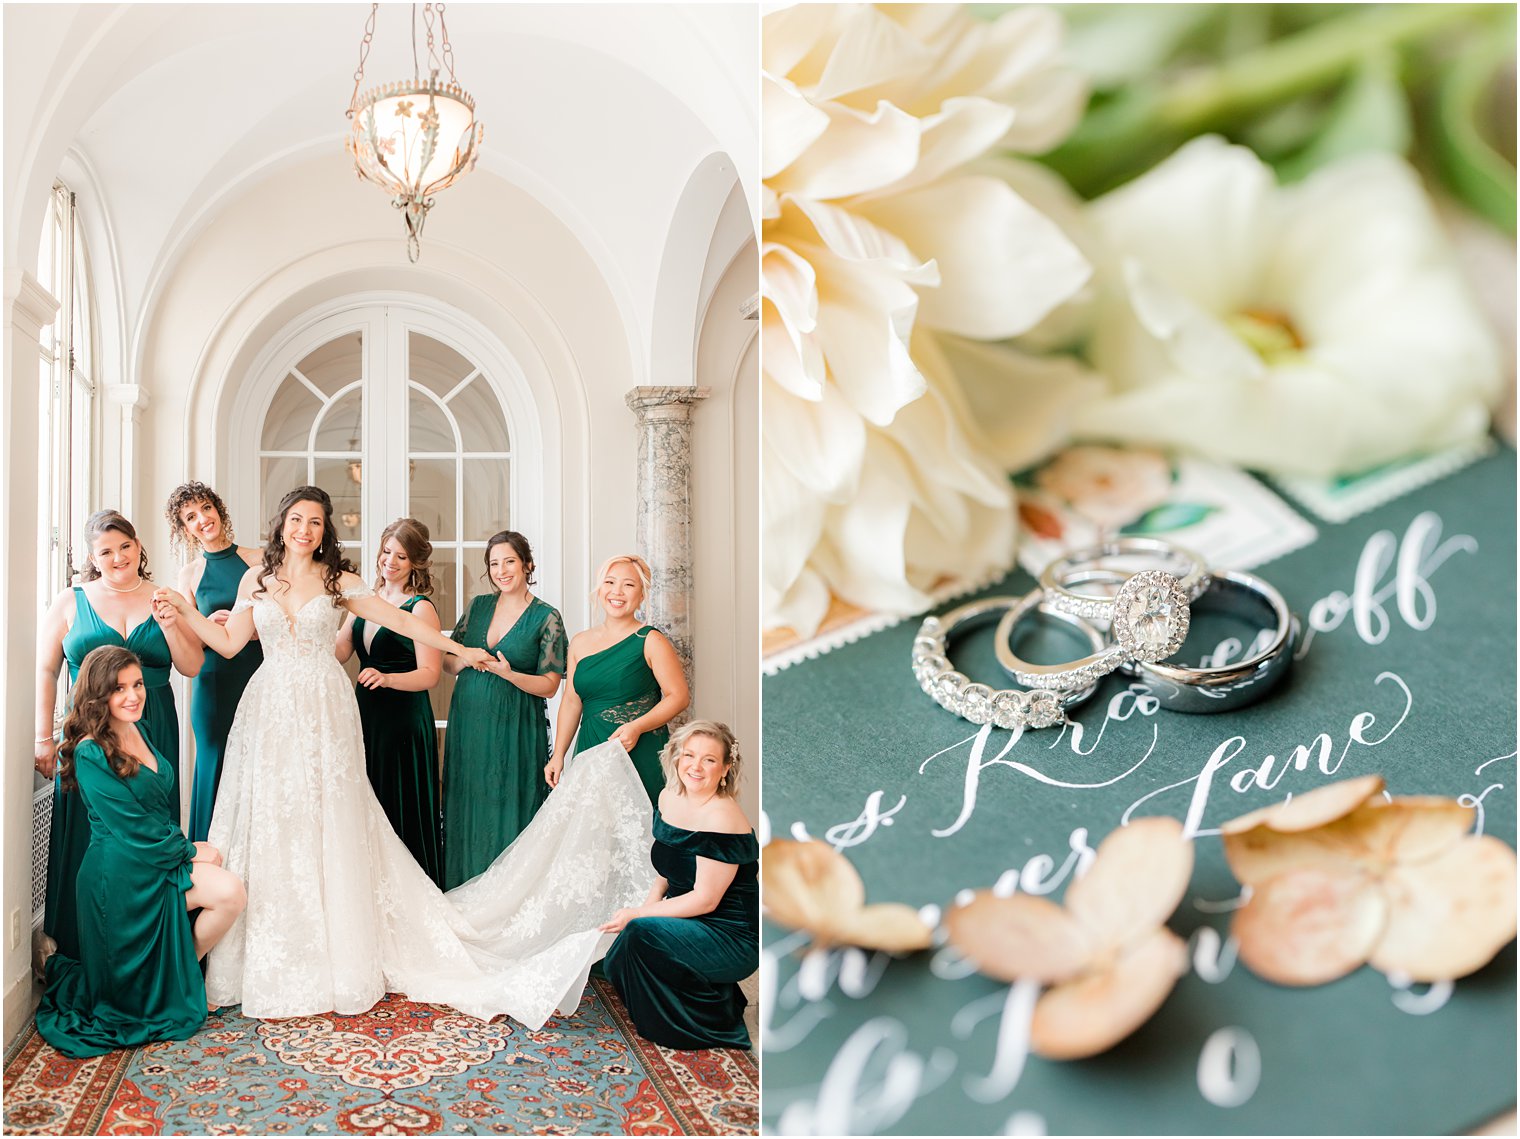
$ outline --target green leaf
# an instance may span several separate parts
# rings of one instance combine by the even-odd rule
[[[1197,524],[1219,510],[1217,506],[1193,503],[1167,503],[1151,509],[1134,521],[1121,528],[1120,533],[1127,535],[1142,535],[1173,532]]]
[[[1500,70],[1514,58],[1514,9],[1510,6],[1508,19],[1488,34],[1475,39],[1474,45],[1453,63],[1439,81],[1436,94],[1436,127],[1433,140],[1437,168],[1445,185],[1469,207],[1508,234],[1516,234],[1516,171],[1514,165],[1486,141],[1480,126],[1481,109],[1490,97]]]
[[[1413,132],[1410,106],[1399,77],[1397,56],[1391,51],[1382,51],[1366,58],[1349,79],[1331,106],[1316,136],[1298,154],[1277,164],[1278,175],[1285,181],[1299,180],[1317,169],[1356,154],[1377,151],[1408,154]]]

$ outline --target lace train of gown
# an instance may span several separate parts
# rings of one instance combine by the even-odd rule
[[[526,829],[482,874],[445,894],[425,875],[394,831],[368,784],[357,703],[346,675],[332,653],[344,609],[315,597],[290,618],[267,596],[251,603],[266,658],[244,691],[224,752],[224,769],[208,838],[248,888],[248,908],[209,956],[206,983],[209,999],[262,1019],[370,1009],[388,990],[486,1019],[504,1013],[536,1030],[557,1010],[567,1014],[578,1004],[590,967],[615,939],[596,930],[618,908],[640,904],[654,879],[647,855],[652,822],[648,798],[627,754],[613,741],[582,752],[567,763],[562,780]]]

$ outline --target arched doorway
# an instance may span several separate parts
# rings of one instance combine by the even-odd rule
[[[305,483],[322,487],[333,499],[337,535],[364,577],[371,580],[381,532],[395,518],[411,515],[427,524],[433,541],[434,602],[446,632],[452,628],[469,597],[488,587],[480,577],[488,537],[503,528],[538,536],[554,495],[545,495],[541,430],[520,370],[495,341],[463,317],[432,304],[400,298],[364,298],[332,305],[290,323],[259,356],[234,399],[226,484],[238,503],[255,504],[261,531],[286,492]],[[448,676],[432,692],[436,717],[442,722],[453,686]],[[261,546],[264,534],[243,533],[240,542]]]

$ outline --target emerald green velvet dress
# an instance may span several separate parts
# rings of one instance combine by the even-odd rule
[[[468,669],[458,675],[450,704],[444,762],[444,889],[451,889],[482,873],[531,821],[549,792],[542,772],[551,755],[546,699],[528,694],[507,680],[487,672]],[[566,672],[567,640],[561,613],[535,596],[514,624],[494,645],[485,644],[498,595],[486,594],[475,598],[454,630],[454,639],[464,645],[503,653],[515,671],[540,675]]]
[[[435,883],[442,883],[443,866],[438,799],[438,748],[432,708],[428,692],[354,686],[360,714],[369,781],[392,826],[419,865]],[[365,646],[366,621],[356,616],[351,630],[361,669],[372,667],[385,674],[408,673],[418,668],[414,642],[383,627],[377,628],[370,646]],[[399,607],[409,613],[426,597],[416,594]]]
[[[146,690],[143,714],[138,725],[140,733],[163,759],[178,780],[179,726],[173,693],[169,683],[172,661],[165,635],[151,615],[128,631],[126,639],[94,611],[82,587],[74,587],[76,615],[62,642],[72,690],[80,665],[91,650],[104,645],[124,646],[139,656]],[[77,959],[79,948],[75,887],[79,868],[90,842],[90,819],[78,793],[63,791],[55,778],[50,828],[44,930],[55,939],[59,951]]]
[[[754,835],[685,830],[667,823],[656,809],[653,822],[652,864],[668,884],[665,897],[674,898],[692,891],[696,877],[697,857],[738,865],[736,874],[714,911],[697,917],[643,917],[629,922],[608,951],[603,963],[605,974],[619,992],[640,1035],[666,1047],[687,1050],[718,1047],[751,1048],[742,1016],[747,1002],[737,983],[758,969],[758,844]]]
[[[644,658],[645,638],[656,629],[647,625],[608,648],[577,661],[573,685],[583,704],[581,721],[573,749],[577,753],[608,740],[617,728],[645,714],[661,700],[662,692],[654,673]],[[666,784],[659,754],[670,736],[667,726],[642,734],[629,755],[653,804]]]
[[[206,841],[221,775],[223,752],[242,692],[264,658],[258,641],[252,641],[231,660],[208,649],[200,672],[192,683],[191,723],[195,741],[194,772],[190,810],[189,837],[194,841]],[[207,616],[219,610],[231,610],[235,604],[238,588],[247,567],[234,544],[221,551],[203,551],[205,566],[193,598],[200,613]]]
[[[115,775],[95,741],[82,741],[75,751],[76,793],[90,821],[90,839],[78,873],[78,952],[53,954],[46,966],[46,990],[36,1016],[38,1031],[59,1052],[78,1059],[155,1041],[187,1039],[200,1029],[207,1017],[205,989],[186,912],[185,894],[190,888],[194,846],[179,828],[179,798],[174,768],[155,746],[158,771],[143,766],[129,779]]]

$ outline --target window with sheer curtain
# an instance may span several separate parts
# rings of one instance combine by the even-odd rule
[[[59,591],[69,586],[86,553],[81,538],[85,518],[95,506],[93,495],[97,441],[93,341],[94,309],[87,258],[74,193],[60,182],[55,184],[49,200],[38,255],[37,279],[60,303],[53,323],[42,330],[39,340],[38,597],[39,613]],[[51,781],[34,776],[32,844],[32,904],[34,925],[41,921],[46,887],[47,843],[51,804]],[[59,685],[58,709],[61,713],[68,691]]]
[[[53,324],[43,329],[39,344],[39,486],[40,492],[39,606],[44,608],[58,591],[68,586],[84,555],[79,536],[91,507],[96,448],[93,340],[93,303],[87,259],[74,195],[63,183],[56,183],[50,198],[38,256],[38,280],[61,303]]]

